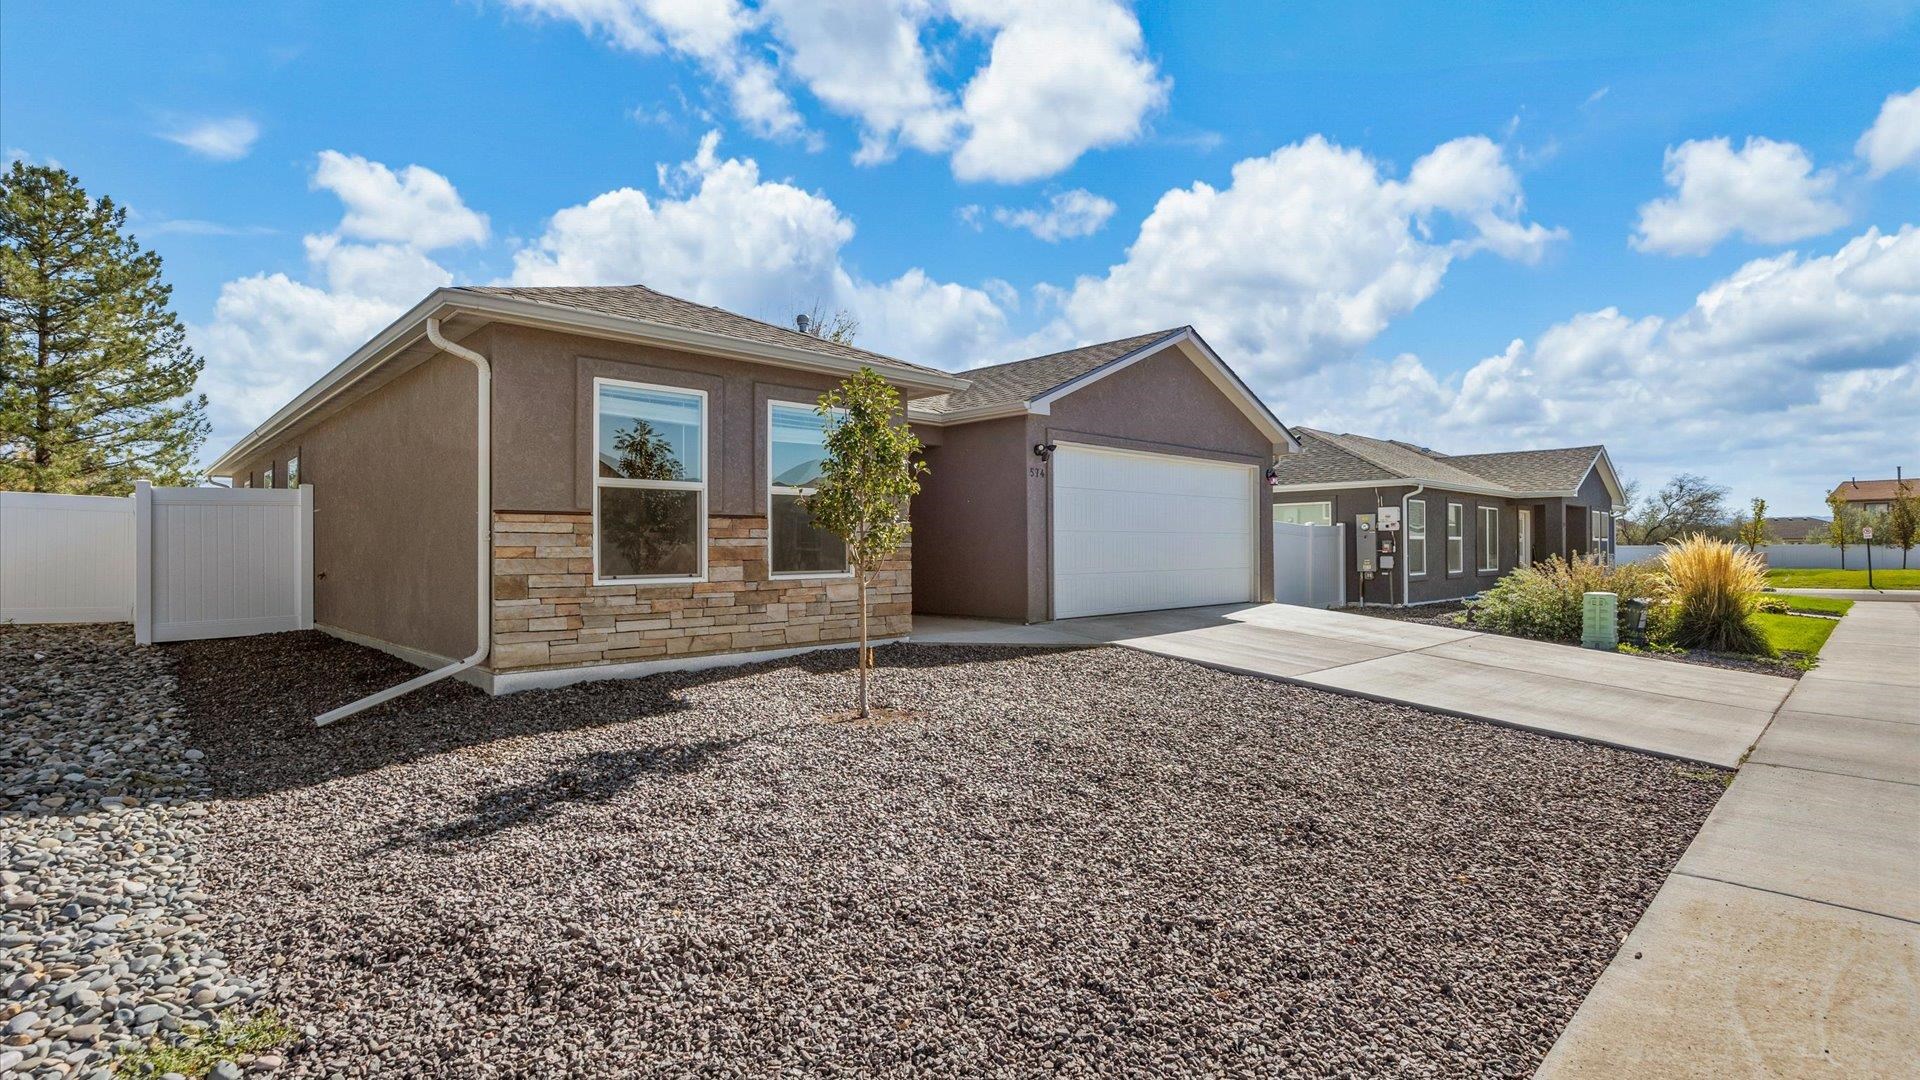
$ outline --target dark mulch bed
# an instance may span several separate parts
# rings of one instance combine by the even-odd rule
[[[852,725],[821,720],[851,700],[849,653],[488,698],[464,686],[441,686],[322,732],[307,718],[411,670],[380,654],[308,633],[172,646],[183,699],[218,790],[205,871],[219,938],[238,971],[261,973],[268,999],[311,1036],[288,1054],[295,1075],[397,1070],[430,1075],[1111,1074],[1526,1076],[1535,1068],[1712,807],[1725,776],[1635,754],[1222,673],[1140,653],[911,646],[882,649],[877,700],[913,718]]]
[[[1634,654],[1654,659],[1799,679],[1806,670],[1787,660],[1701,650],[1689,650],[1682,652],[1645,652]],[[1339,610],[1380,618],[1473,630],[1477,632],[1513,636],[1471,622],[1467,607],[1464,603],[1449,602],[1411,607],[1348,606]],[[1548,642],[1576,647],[1578,643]]]

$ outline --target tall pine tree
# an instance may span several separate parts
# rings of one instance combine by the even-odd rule
[[[208,432],[205,396],[191,393],[204,363],[186,345],[184,328],[168,307],[170,288],[162,282],[160,258],[123,233],[126,212],[107,198],[92,201],[69,172],[16,161],[0,183],[0,489],[89,494],[125,494],[139,477],[165,484],[192,483],[195,457]]]

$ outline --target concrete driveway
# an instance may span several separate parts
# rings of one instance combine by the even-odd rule
[[[916,615],[912,636],[915,642],[1077,646],[1111,644],[1179,658],[1234,672],[1289,681],[1374,699],[1405,703],[1476,719],[1726,767],[1737,766],[1795,685],[1790,679],[1496,636],[1470,631],[1301,607],[1271,604],[1201,608],[1079,619],[1027,625]]]

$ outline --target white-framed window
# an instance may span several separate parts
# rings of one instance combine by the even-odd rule
[[[1333,522],[1332,501],[1274,504],[1273,509],[1273,520],[1277,523],[1303,525],[1331,526]]]
[[[769,403],[768,563],[770,576],[780,578],[844,577],[851,574],[844,542],[839,536],[814,526],[804,503],[805,496],[813,494],[825,457],[825,438],[830,426],[829,418],[821,416],[813,405],[775,401]]]
[[[1449,502],[1447,506],[1446,535],[1446,571],[1450,574],[1461,574],[1464,569],[1464,517],[1462,504]]]
[[[1483,573],[1498,571],[1499,563],[1498,542],[1499,538],[1498,507],[1482,506],[1479,509],[1479,534],[1476,538],[1476,569]]]
[[[285,467],[286,475],[286,486],[290,489],[297,489],[300,483],[300,475],[299,458],[296,454],[288,459]]]
[[[703,581],[706,570],[706,447],[707,397],[704,391],[602,378],[594,379],[593,490],[594,582],[598,583]]]
[[[271,489],[275,487],[275,469],[273,464],[269,463],[262,471],[262,480],[260,485],[262,488]]]
[[[1424,577],[1427,571],[1426,505],[1425,500],[1408,500],[1405,525],[1406,531],[1406,548],[1407,572],[1409,577]]]
[[[1592,534],[1590,551],[1596,555],[1611,555],[1611,513],[1607,511],[1593,510],[1589,512]]]

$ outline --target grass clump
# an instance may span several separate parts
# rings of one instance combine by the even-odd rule
[[[1623,621],[1627,600],[1652,600],[1663,586],[1659,569],[1645,564],[1611,564],[1601,558],[1586,556],[1569,560],[1556,555],[1531,566],[1519,568],[1501,579],[1470,607],[1470,615],[1473,626],[1520,637],[1557,641],[1576,641],[1580,638],[1583,594],[1594,590],[1618,594]]]
[[[1662,599],[1667,603],[1662,636],[1678,646],[1724,652],[1773,655],[1764,635],[1754,621],[1755,609],[1767,581],[1764,563],[1758,556],[1726,541],[1698,534],[1667,544],[1659,564],[1667,580]]]
[[[147,1046],[122,1052],[113,1062],[114,1075],[130,1077],[156,1077],[171,1073],[183,1075],[193,1080],[205,1077],[213,1067],[223,1060],[233,1060],[242,1054],[261,1054],[295,1038],[297,1033],[269,1009],[238,1023],[224,1020],[213,1026],[190,1031],[178,1042],[168,1043],[156,1036]]]

